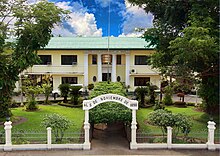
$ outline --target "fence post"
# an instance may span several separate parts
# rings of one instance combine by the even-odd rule
[[[172,147],[172,127],[168,126],[167,129],[167,143],[168,149],[171,149]]]
[[[83,149],[86,150],[90,150],[91,146],[89,134],[90,130],[89,115],[89,111],[87,110],[85,110],[85,119],[84,124],[85,138],[84,137],[85,141],[83,145]]]
[[[208,129],[208,143],[207,141],[208,150],[215,150],[216,148],[214,142],[214,132],[216,128],[215,125],[216,125],[215,122],[211,121],[208,121],[208,127],[207,125]]]
[[[5,128],[4,126],[5,132],[5,140],[4,151],[12,151],[12,147],[11,136],[12,122],[10,121],[6,121],[4,124]]]
[[[47,149],[50,150],[51,149],[52,139],[51,132],[52,128],[50,127],[48,127],[47,130]]]
[[[136,117],[136,111],[134,108],[132,111],[132,116],[131,131],[131,138],[130,149],[137,149],[136,132],[137,127],[136,124],[137,126]]]

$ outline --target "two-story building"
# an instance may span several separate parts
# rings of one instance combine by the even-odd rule
[[[83,84],[83,86],[88,86],[88,84],[109,80],[113,82],[124,82],[126,86],[129,86],[129,90],[133,91],[137,86],[145,86],[148,81],[159,87],[160,83],[160,78],[159,73],[148,64],[148,59],[151,54],[155,52],[153,47],[148,47],[148,44],[143,38],[120,37],[53,37],[45,48],[39,51],[38,54],[42,61],[41,63],[26,70],[25,73],[33,77],[38,81],[42,81],[46,76],[50,76],[51,82],[54,90],[57,90],[58,86],[62,83],[79,84]]]

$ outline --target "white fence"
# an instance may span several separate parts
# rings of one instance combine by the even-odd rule
[[[26,144],[16,145],[12,144],[12,136],[13,136],[11,131],[12,127],[11,124],[13,123],[10,121],[4,123],[5,135],[4,137],[0,138],[2,140],[4,139],[5,144],[0,145],[0,150],[8,151],[17,150],[41,150],[62,149],[82,149],[86,150],[91,148],[88,148],[88,144],[85,140],[85,137],[81,137],[84,139],[80,142],[85,142],[83,143],[53,144],[52,141],[52,136],[51,127],[47,128],[47,133],[45,139],[46,140],[44,144]],[[136,142],[137,138],[135,136],[135,142],[132,146],[132,149],[204,149],[213,150],[220,149],[220,144],[216,144],[214,143],[215,135],[215,131],[216,127],[214,122],[209,121],[207,126],[208,130],[208,138],[206,143],[192,144],[176,144],[172,142],[172,128],[167,126],[167,130],[166,143],[138,143]]]
[[[12,131],[11,133],[12,125],[11,127],[12,122],[10,121],[4,123],[5,135],[5,143],[4,145],[0,145],[0,150],[8,151],[17,150],[43,150],[60,149],[86,149],[88,148],[86,144],[85,146],[85,143],[81,143],[65,144],[52,144],[52,130],[49,126],[47,129],[47,135],[45,139],[46,139],[45,144],[27,144],[13,145],[12,142]],[[84,137],[83,138],[84,140]]]
[[[138,149],[204,149],[213,150],[220,149],[220,144],[215,144],[214,142],[215,132],[214,132],[216,128],[215,125],[215,123],[211,121],[209,121],[208,124],[207,129],[208,127],[208,139],[206,143],[200,144],[202,143],[196,144],[191,143],[189,144],[180,144],[172,143],[172,129],[171,127],[167,127],[167,134],[166,138],[167,142],[165,143],[136,143],[135,148]]]

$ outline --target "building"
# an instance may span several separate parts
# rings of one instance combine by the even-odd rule
[[[42,61],[41,63],[26,70],[25,73],[34,78],[36,78],[36,81],[41,82],[44,78],[49,76],[54,90],[56,90],[61,83],[80,84],[84,86],[88,86],[88,84],[95,83],[101,81],[107,81],[108,79],[113,82],[119,81],[120,82],[124,82],[126,86],[129,86],[129,90],[133,91],[137,86],[145,86],[148,81],[159,87],[160,81],[159,73],[151,68],[147,61],[150,55],[154,52],[153,47],[148,47],[148,44],[144,39],[128,37],[96,37],[53,37],[45,48],[38,51],[38,54]]]

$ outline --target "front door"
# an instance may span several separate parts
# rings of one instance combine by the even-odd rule
[[[108,78],[110,82],[111,80],[111,73],[103,73],[102,76],[102,81],[108,81]]]

